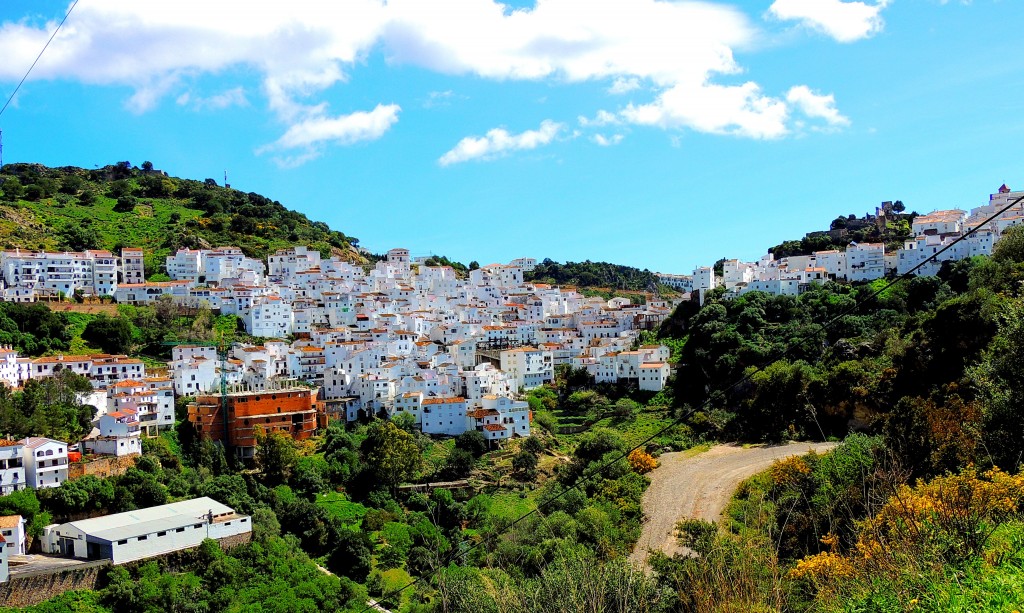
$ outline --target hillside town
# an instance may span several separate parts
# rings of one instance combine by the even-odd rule
[[[662,299],[636,305],[626,298],[588,298],[573,289],[524,282],[523,276],[536,262],[527,258],[478,268],[460,279],[452,267],[434,267],[412,260],[407,249],[393,249],[370,270],[298,245],[272,254],[266,263],[244,256],[239,249],[180,250],[165,261],[170,282],[144,282],[142,251],[124,248],[118,258],[108,252],[30,253],[17,250],[0,253],[6,300],[33,301],[55,294],[112,295],[119,304],[144,305],[163,299],[240,317],[248,333],[263,342],[222,347],[185,343],[174,346],[166,371],[151,373],[141,359],[120,355],[21,357],[13,348],[0,349],[0,379],[11,388],[67,370],[88,378],[95,390],[84,401],[98,408],[94,431],[82,444],[82,452],[119,456],[140,453],[139,437],[156,435],[173,427],[175,398],[191,397],[187,415],[200,433],[227,444],[240,459],[254,456],[254,427],[287,432],[297,440],[305,439],[332,420],[354,421],[375,416],[409,415],[424,434],[454,436],[468,430],[479,430],[491,443],[530,435],[531,414],[520,393],[552,381],[558,366],[585,369],[599,383],[633,383],[639,390],[660,391],[672,373],[666,346],[638,345],[639,332],[657,327],[675,305]],[[54,442],[41,477],[36,477],[33,441],[8,441],[7,452],[24,459],[23,465],[4,465],[0,480],[4,491],[21,486],[54,487],[66,480],[67,451],[66,443]]]
[[[959,209],[941,210],[913,217],[912,237],[894,252],[887,252],[883,243],[851,243],[845,251],[827,250],[776,259],[770,252],[755,262],[745,262],[735,259],[725,259],[720,276],[712,267],[702,266],[695,269],[692,275],[657,274],[661,283],[683,292],[696,294],[702,304],[707,291],[724,286],[726,299],[754,291],[778,295],[797,295],[804,292],[811,284],[832,281],[857,282],[871,281],[892,275],[901,275],[912,271],[917,276],[936,275],[944,262],[951,262],[979,255],[991,255],[993,247],[1008,227],[1019,225],[1024,219],[1024,203],[1016,204],[986,223],[990,217],[1024,195],[1024,191],[1013,191],[1004,183],[996,193],[990,194],[988,204],[967,211]],[[894,215],[889,201],[860,221],[883,229]],[[846,234],[846,229],[833,229],[834,237],[839,238]]]
[[[142,249],[54,253],[7,250],[0,253],[4,301],[37,302],[72,296],[110,297],[118,304],[141,306],[165,302],[237,317],[254,343],[178,342],[171,349],[171,360],[162,368],[130,355],[49,355],[30,359],[10,347],[0,348],[0,381],[11,389],[70,372],[88,379],[92,391],[78,393],[82,403],[96,407],[92,431],[81,442],[35,437],[0,441],[0,497],[27,488],[54,488],[77,476],[73,468],[85,458],[141,456],[144,440],[174,428],[176,401],[187,403],[187,417],[198,435],[220,443],[240,461],[254,461],[260,432],[281,432],[301,442],[336,420],[345,423],[401,416],[426,436],[453,437],[474,430],[494,449],[510,439],[531,437],[533,414],[523,394],[553,381],[558,368],[583,370],[594,382],[631,386],[642,392],[661,392],[674,370],[668,346],[641,343],[642,331],[656,329],[682,300],[703,301],[707,292],[721,286],[727,299],[754,291],[796,296],[815,284],[870,281],[896,274],[936,275],[942,262],[989,254],[1005,230],[1024,219],[1024,206],[1017,205],[981,228],[983,221],[1022,195],[1003,186],[983,208],[934,212],[912,218],[913,237],[896,253],[886,253],[883,244],[851,243],[848,248],[775,259],[770,253],[754,263],[725,259],[720,277],[712,267],[698,267],[692,276],[660,275],[661,282],[683,293],[672,301],[655,295],[636,305],[628,298],[587,297],[575,289],[524,280],[538,263],[529,257],[459,272],[450,266],[433,266],[402,248],[391,249],[372,266],[357,265],[301,245],[278,250],[264,261],[246,256],[240,248],[182,249],[165,259],[166,281],[147,281]],[[84,560],[131,561],[196,546],[203,538],[248,538],[249,518],[207,498],[151,508],[144,519],[124,514],[48,526],[40,541],[43,553]],[[26,525],[21,516],[0,516],[0,582],[8,576],[8,557],[25,555]],[[892,210],[885,205],[865,222],[884,225]],[[913,268],[952,244],[949,249],[923,267]]]

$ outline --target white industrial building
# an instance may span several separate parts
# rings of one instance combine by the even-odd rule
[[[218,539],[251,533],[251,517],[237,514],[232,508],[206,497],[189,500],[95,518],[47,526],[41,539],[44,552],[73,558],[93,560],[110,560],[116,565],[196,547],[206,538]]]

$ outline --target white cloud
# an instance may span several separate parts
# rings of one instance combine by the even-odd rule
[[[605,147],[619,144],[624,139],[624,135],[620,134],[615,134],[609,137],[606,137],[602,134],[596,134],[590,139],[595,143],[601,146]]]
[[[244,88],[239,86],[209,97],[194,96],[191,92],[186,92],[180,95],[176,101],[179,106],[186,106],[198,111],[207,110],[222,110],[234,106],[248,106],[249,102],[246,96]]]
[[[607,91],[611,94],[623,94],[640,88],[641,84],[639,79],[634,77],[617,77]]]
[[[447,166],[454,164],[476,159],[490,160],[510,153],[514,151],[529,150],[551,143],[566,126],[549,120],[544,120],[538,130],[528,130],[518,134],[511,134],[503,128],[496,128],[489,131],[482,137],[466,137],[459,141],[454,148],[443,155],[438,161],[441,166]]]
[[[787,101],[800,110],[808,117],[824,119],[828,125],[835,127],[841,127],[850,125],[850,120],[844,116],[836,109],[834,95],[821,95],[813,93],[806,85],[791,87],[786,97]]]
[[[742,72],[733,55],[734,49],[752,47],[760,34],[745,13],[731,6],[704,1],[626,0],[537,0],[532,8],[513,9],[495,0],[445,0],[439,3],[420,0],[354,0],[327,3],[320,0],[292,0],[287,3],[239,3],[205,0],[142,3],[137,0],[92,0],[79,5],[32,74],[32,79],[71,79],[90,84],[130,86],[136,89],[125,105],[135,112],[151,111],[166,96],[196,108],[228,108],[261,94],[269,111],[283,125],[283,134],[272,146],[278,151],[294,150],[293,160],[305,159],[309,147],[354,142],[347,127],[360,114],[332,116],[328,102],[332,88],[345,83],[371,53],[381,53],[389,63],[410,65],[449,75],[469,75],[496,80],[554,80],[564,83],[610,81],[609,95],[652,89],[653,100],[635,102],[617,113],[619,121],[764,138],[786,134],[787,101],[762,94],[758,84],[718,85],[717,78]],[[775,0],[770,13],[780,19],[798,19],[845,41],[864,36],[881,27],[880,4],[831,0]],[[0,81],[19,79],[57,23],[39,24],[26,20],[0,22]],[[199,77],[216,73],[228,90],[214,95],[198,92]],[[243,90],[230,82],[233,74],[258,74],[260,87]],[[391,114],[364,113],[393,125],[398,107]],[[384,134],[388,127],[359,133],[364,141]],[[437,92],[424,105],[443,104],[447,92]],[[314,137],[339,131],[343,136]],[[139,75],[152,75],[140,85]]]
[[[769,14],[777,19],[798,21],[811,28],[824,33],[840,42],[846,43],[869,37],[880,31],[885,26],[880,14],[887,5],[889,0],[878,0],[874,3],[860,2],[846,2],[839,0],[775,0],[769,9]]]
[[[584,127],[614,125],[621,123],[621,119],[611,112],[604,110],[599,110],[593,119],[583,116],[579,116],[578,119],[579,124]]]
[[[660,94],[655,101],[649,104],[627,106],[621,113],[623,118],[634,124],[657,126],[665,128],[687,128],[706,133],[729,134],[764,139],[781,137],[787,134],[788,107],[785,101],[762,94],[759,86],[752,82],[737,86],[725,86],[709,84],[682,84],[671,87]]]
[[[278,140],[257,150],[258,155],[269,151],[299,149],[312,150],[325,143],[331,142],[342,145],[351,145],[362,141],[375,140],[381,137],[398,119],[399,106],[395,104],[385,105],[381,104],[371,111],[360,111],[349,114],[332,117],[321,115],[312,116],[292,125]]]

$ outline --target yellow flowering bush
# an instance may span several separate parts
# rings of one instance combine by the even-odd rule
[[[1008,474],[996,468],[980,473],[972,466],[955,475],[945,475],[913,487],[901,485],[877,514],[864,522],[857,544],[857,551],[867,559],[879,561],[892,558],[894,553],[918,552],[947,561],[963,560],[981,554],[988,539],[997,527],[1021,511],[1024,500],[1024,476]]]
[[[777,486],[791,486],[797,484],[811,474],[812,470],[811,466],[801,456],[796,456],[775,462],[770,469],[770,476],[773,483]]]
[[[644,474],[653,470],[658,466],[657,460],[652,456],[646,452],[640,449],[634,449],[629,455],[627,459],[632,469],[639,474]]]

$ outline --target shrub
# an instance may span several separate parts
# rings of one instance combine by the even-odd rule
[[[628,455],[628,460],[631,468],[639,474],[645,474],[657,468],[659,462],[652,456],[641,449],[635,449]]]

